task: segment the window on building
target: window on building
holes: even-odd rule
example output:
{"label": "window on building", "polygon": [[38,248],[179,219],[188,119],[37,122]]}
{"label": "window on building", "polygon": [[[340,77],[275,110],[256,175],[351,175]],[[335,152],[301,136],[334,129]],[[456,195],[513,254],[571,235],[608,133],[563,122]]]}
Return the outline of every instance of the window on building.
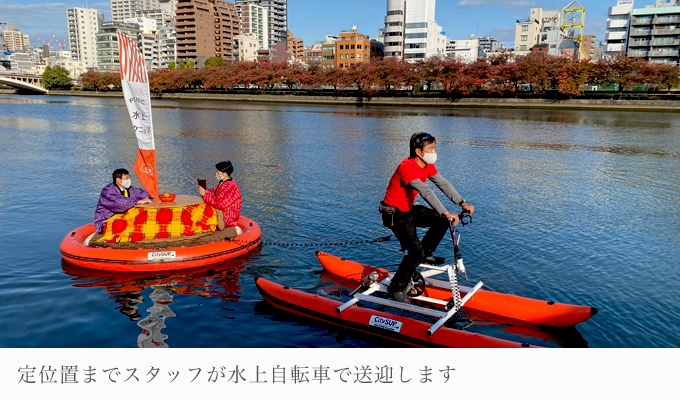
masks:
{"label": "window on building", "polygon": [[351,49],[355,49],[355,45],[351,45],[350,47]]}
{"label": "window on building", "polygon": [[358,46],[357,44],[357,49],[362,49],[362,45],[360,43]]}
{"label": "window on building", "polygon": [[525,51],[527,50],[527,46],[525,45],[520,45],[520,51]]}
{"label": "window on building", "polygon": [[427,38],[427,33],[407,33],[405,36],[406,39],[421,38]]}
{"label": "window on building", "polygon": [[339,45],[339,49],[342,50],[344,49],[344,45]]}
{"label": "window on building", "polygon": [[357,56],[358,59],[361,59],[362,57],[361,53],[360,55],[359,53]]}
{"label": "window on building", "polygon": [[528,31],[528,25],[522,25],[522,31]]}
{"label": "window on building", "polygon": [[528,40],[528,36],[526,35],[521,35],[521,41],[526,41]]}
{"label": "window on building", "polygon": [[414,29],[423,28],[427,28],[427,23],[425,22],[421,23],[407,23],[405,27],[407,28],[405,29]]}

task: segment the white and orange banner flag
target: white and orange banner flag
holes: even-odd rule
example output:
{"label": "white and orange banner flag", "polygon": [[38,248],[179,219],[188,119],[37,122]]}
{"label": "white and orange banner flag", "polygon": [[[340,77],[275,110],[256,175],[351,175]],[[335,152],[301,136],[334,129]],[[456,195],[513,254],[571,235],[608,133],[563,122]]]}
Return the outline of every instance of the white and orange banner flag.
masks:
{"label": "white and orange banner flag", "polygon": [[151,109],[148,77],[143,56],[133,41],[125,34],[118,32],[118,37],[120,60],[120,71],[124,97],[137,139],[139,148],[134,167],[135,172],[142,184],[152,197],[158,197],[158,183]]}

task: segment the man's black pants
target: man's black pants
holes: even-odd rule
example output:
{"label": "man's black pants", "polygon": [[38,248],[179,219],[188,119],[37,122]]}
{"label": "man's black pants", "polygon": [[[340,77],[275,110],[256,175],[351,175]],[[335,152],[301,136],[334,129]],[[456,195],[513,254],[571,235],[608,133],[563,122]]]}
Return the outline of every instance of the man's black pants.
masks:
{"label": "man's black pants", "polygon": [[[403,290],[408,282],[412,273],[426,256],[432,255],[449,228],[449,220],[428,207],[416,205],[407,213],[398,211],[392,214],[382,213],[383,224],[392,230],[402,246],[402,250],[406,250],[406,254],[392,280],[396,289]],[[417,237],[416,227],[430,227],[422,241]]]}

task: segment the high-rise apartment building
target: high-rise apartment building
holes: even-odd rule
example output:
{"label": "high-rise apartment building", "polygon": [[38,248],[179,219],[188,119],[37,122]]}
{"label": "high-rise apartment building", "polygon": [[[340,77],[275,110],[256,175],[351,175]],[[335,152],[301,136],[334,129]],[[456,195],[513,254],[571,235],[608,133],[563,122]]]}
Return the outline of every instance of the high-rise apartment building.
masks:
{"label": "high-rise apartment building", "polygon": [[436,0],[387,0],[387,13],[385,18],[384,39],[384,56],[402,58],[410,61],[423,60],[433,56],[445,56],[448,40],[441,28],[435,21],[435,12]]}
{"label": "high-rise apartment building", "polygon": [[287,39],[288,24],[287,26],[287,0],[236,0],[237,5],[252,4],[260,6],[267,10],[268,16],[268,36],[269,48],[272,48],[275,43],[281,41],[285,42]]}
{"label": "high-rise apartment building", "polygon": [[525,20],[517,20],[516,24],[515,45],[514,52],[516,56],[524,56],[530,53],[532,47],[541,44],[548,44],[548,54],[553,55],[560,55],[560,47],[565,36],[565,32],[561,29],[561,11],[557,10],[544,10],[541,8],[536,7],[531,8],[530,17]]}
{"label": "high-rise apartment building", "polygon": [[628,44],[631,16],[634,7],[633,0],[618,0],[616,6],[608,8],[608,13],[605,37],[605,41],[603,42],[604,56],[621,55],[625,54]]}
{"label": "high-rise apartment building", "polygon": [[177,5],[176,20],[177,44],[177,56],[181,59],[194,59],[199,67],[209,57],[220,57],[226,60],[233,60],[234,42],[234,37],[240,33],[240,23],[235,4],[222,0],[179,0]]}
{"label": "high-rise apartment building", "polygon": [[254,34],[258,41],[259,45],[259,49],[269,49],[269,13],[265,8],[251,3],[244,3],[240,4],[237,0],[237,8],[241,24],[241,30],[242,34]]}
{"label": "high-rise apartment building", "polygon": [[141,51],[143,47],[141,43],[141,32],[137,24],[130,24],[119,22],[108,22],[102,24],[96,36],[96,42],[98,66],[98,70],[102,72],[109,72],[120,71],[120,57],[118,41],[118,32],[123,33],[130,37]]}
{"label": "high-rise apartment building", "polygon": [[66,13],[67,15],[69,46],[71,53],[71,58],[85,62],[86,67],[90,69],[96,69],[98,66],[98,60],[96,43],[98,30],[104,22],[104,13],[95,9],[91,9],[76,7],[67,9]]}
{"label": "high-rise apartment building", "polygon": [[656,5],[640,9],[633,9],[628,44],[627,56],[632,57],[643,57],[649,61],[663,63],[680,63],[680,8],[678,0],[657,0]]}
{"label": "high-rise apartment building", "polygon": [[152,63],[152,69],[167,68],[171,62],[176,62],[177,55],[176,42],[176,33],[174,27],[161,27],[155,37],[154,46],[154,55]]}
{"label": "high-rise apartment building", "polygon": [[5,28],[2,32],[5,39],[6,45],[9,53],[10,52],[27,51],[29,45],[29,38],[28,34],[22,34],[19,30],[15,28],[14,24],[10,22],[5,24]]}
{"label": "high-rise apartment building", "polygon": [[135,17],[136,12],[144,10],[156,10],[161,8],[159,0],[110,0],[111,5],[112,21],[115,22],[122,22],[127,19]]}

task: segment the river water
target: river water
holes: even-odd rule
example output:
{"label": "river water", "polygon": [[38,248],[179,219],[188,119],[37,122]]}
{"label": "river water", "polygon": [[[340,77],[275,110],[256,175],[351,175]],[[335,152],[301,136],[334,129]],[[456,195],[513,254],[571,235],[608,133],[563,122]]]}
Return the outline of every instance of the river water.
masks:
{"label": "river water", "polygon": [[[438,168],[476,209],[474,222],[462,229],[461,249],[471,283],[482,279],[489,290],[546,300],[598,307],[600,313],[574,329],[548,330],[475,320],[457,323],[461,329],[550,347],[680,347],[680,114],[509,110],[464,110],[276,105],[221,102],[154,100],[153,114],[161,192],[196,195],[193,177],[213,178],[215,162],[230,159],[243,195],[243,214],[259,222],[266,242],[303,244],[374,239],[392,233],[383,227],[376,207],[397,164],[408,155],[408,139],[413,132],[426,131],[437,137]],[[266,245],[245,257],[218,266],[174,274],[117,274],[83,270],[61,261],[58,244],[72,229],[91,222],[100,189],[109,182],[112,169],[133,167],[137,145],[124,103],[120,98],[1,96],[0,107],[0,347],[378,347],[395,345],[278,312],[264,303],[253,282],[259,276],[302,290],[332,297],[346,296],[351,289],[324,273],[313,252],[318,249],[353,260],[394,269],[401,257],[397,240],[363,245],[309,248]],[[445,237],[436,254],[452,258],[451,243]]]}

